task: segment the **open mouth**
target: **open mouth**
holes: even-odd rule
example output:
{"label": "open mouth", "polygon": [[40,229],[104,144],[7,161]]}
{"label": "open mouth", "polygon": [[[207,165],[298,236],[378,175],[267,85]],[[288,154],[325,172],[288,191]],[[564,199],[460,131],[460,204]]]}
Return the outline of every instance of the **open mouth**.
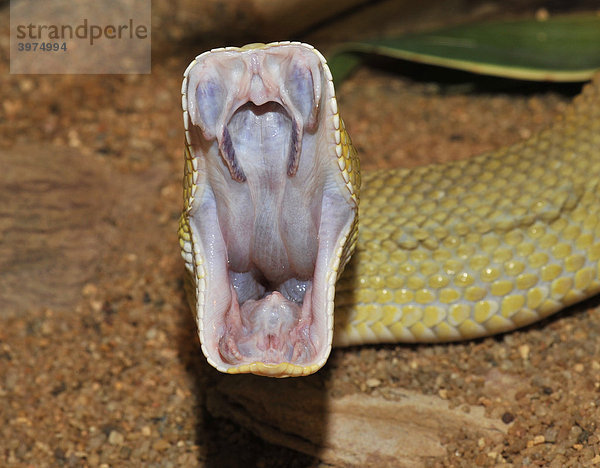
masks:
{"label": "open mouth", "polygon": [[333,113],[328,101],[332,96],[320,59],[305,46],[289,47],[208,54],[191,68],[184,84],[184,99],[187,103],[190,157],[199,157],[195,194],[189,210],[189,225],[194,254],[192,273],[196,278],[196,310],[202,347],[210,363],[222,371],[288,375],[312,373],[323,365],[330,351],[333,325],[333,294],[344,246],[353,224],[356,209],[338,166]]}

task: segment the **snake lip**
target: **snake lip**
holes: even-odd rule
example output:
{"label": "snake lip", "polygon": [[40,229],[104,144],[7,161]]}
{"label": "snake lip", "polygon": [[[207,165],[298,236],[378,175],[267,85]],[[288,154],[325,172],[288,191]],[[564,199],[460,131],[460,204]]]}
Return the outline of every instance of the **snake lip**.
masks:
{"label": "snake lip", "polygon": [[355,230],[356,203],[338,166],[341,152],[337,111],[331,77],[322,57],[307,45],[291,44],[211,52],[198,58],[185,74],[183,93],[189,154],[197,167],[194,196],[186,213],[193,256],[187,267],[195,281],[195,308],[202,348],[210,363],[223,372],[250,372],[274,376],[303,375],[316,371],[325,363],[331,348],[335,281],[348,256],[344,250],[348,236]]}

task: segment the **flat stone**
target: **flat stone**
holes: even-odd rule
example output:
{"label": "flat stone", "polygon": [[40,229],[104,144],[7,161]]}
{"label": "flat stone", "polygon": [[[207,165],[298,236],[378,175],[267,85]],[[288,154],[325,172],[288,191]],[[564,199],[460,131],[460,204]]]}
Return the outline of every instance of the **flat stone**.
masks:
{"label": "flat stone", "polygon": [[270,443],[282,445],[316,457],[335,466],[412,467],[424,466],[427,459],[444,456],[447,450],[444,441],[466,437],[473,438],[485,437],[499,444],[508,428],[502,421],[486,418],[482,406],[470,406],[467,413],[463,407],[451,409],[448,402],[436,396],[429,396],[396,388],[389,399],[361,394],[352,394],[337,398],[332,397],[322,388],[311,384],[311,379],[272,380],[241,375],[238,379],[224,378],[207,393],[207,408],[213,416],[229,419],[258,435]]}
{"label": "flat stone", "polygon": [[0,268],[0,308],[3,317],[42,306],[48,308],[63,307],[72,304],[80,294],[83,284],[94,276],[97,263],[109,240],[111,229],[103,229],[115,199],[115,192],[109,189],[109,169],[96,158],[84,158],[75,150],[47,145],[18,145],[8,150],[0,150],[0,165],[3,169],[3,175],[0,179]]}
{"label": "flat stone", "polygon": [[[11,149],[0,149],[0,166],[3,172],[0,182],[0,316],[5,318],[26,313],[35,309],[63,309],[73,307],[81,297],[98,290],[90,281],[97,278],[99,271],[111,271],[111,263],[106,261],[106,252],[118,250],[131,253],[142,250],[151,241],[142,235],[147,225],[150,211],[149,204],[155,200],[147,194],[155,192],[167,173],[159,166],[144,174],[120,174],[102,157],[83,153],[76,149],[60,146],[37,144],[16,144]],[[103,304],[97,302],[95,309],[101,309]]]}

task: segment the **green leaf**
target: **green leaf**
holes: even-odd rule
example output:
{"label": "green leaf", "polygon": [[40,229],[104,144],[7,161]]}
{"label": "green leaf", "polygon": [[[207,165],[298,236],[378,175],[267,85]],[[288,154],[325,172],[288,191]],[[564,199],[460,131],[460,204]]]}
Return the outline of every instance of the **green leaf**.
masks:
{"label": "green leaf", "polygon": [[343,79],[359,64],[364,54],[373,54],[489,75],[517,79],[543,81],[586,81],[600,66],[600,16],[590,14],[574,16],[552,17],[546,20],[522,20],[472,24],[435,31],[392,38],[360,41],[343,44],[331,57],[330,62],[334,78]]}
{"label": "green leaf", "polygon": [[328,60],[328,64],[333,76],[334,83],[340,83],[358,66],[362,63],[361,55],[353,52],[339,52],[331,56]]}

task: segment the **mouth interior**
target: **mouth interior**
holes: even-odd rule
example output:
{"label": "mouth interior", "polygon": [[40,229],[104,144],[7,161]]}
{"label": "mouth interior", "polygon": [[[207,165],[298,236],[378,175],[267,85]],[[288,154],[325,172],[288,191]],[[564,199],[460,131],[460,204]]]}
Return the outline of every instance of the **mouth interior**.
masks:
{"label": "mouth interior", "polygon": [[[199,309],[200,336],[204,352],[217,368],[225,369],[251,363],[310,365],[324,360],[329,352],[332,318],[328,317],[328,287],[334,287],[329,274],[339,261],[336,253],[349,229],[354,212],[340,191],[332,165],[337,166],[330,140],[332,132],[320,123],[323,118],[321,89],[324,78],[315,63],[305,63],[299,57],[276,69],[277,76],[267,76],[268,72],[259,67],[257,73],[244,75],[242,84],[223,86],[223,76],[209,70],[193,81],[195,101],[188,105],[193,125],[191,150],[204,152],[206,185],[190,219],[190,226],[202,248],[205,274],[204,307]],[[275,88],[264,83],[279,83]]]}
{"label": "mouth interior", "polygon": [[314,326],[312,292],[319,247],[318,237],[322,211],[323,194],[311,167],[316,141],[316,131],[306,132],[303,123],[281,104],[271,101],[258,105],[250,101],[239,106],[225,125],[215,144],[222,164],[215,164],[212,173],[213,195],[210,199],[216,223],[202,223],[203,245],[209,245],[212,239],[222,237],[222,255],[215,256],[212,265],[216,282],[212,288],[228,289],[225,294],[221,293],[222,302],[213,300],[217,310],[214,321],[218,337],[214,343],[220,359],[230,365],[258,362],[273,364],[288,362],[300,365],[312,362],[317,354],[316,343],[321,341],[320,333]]}

